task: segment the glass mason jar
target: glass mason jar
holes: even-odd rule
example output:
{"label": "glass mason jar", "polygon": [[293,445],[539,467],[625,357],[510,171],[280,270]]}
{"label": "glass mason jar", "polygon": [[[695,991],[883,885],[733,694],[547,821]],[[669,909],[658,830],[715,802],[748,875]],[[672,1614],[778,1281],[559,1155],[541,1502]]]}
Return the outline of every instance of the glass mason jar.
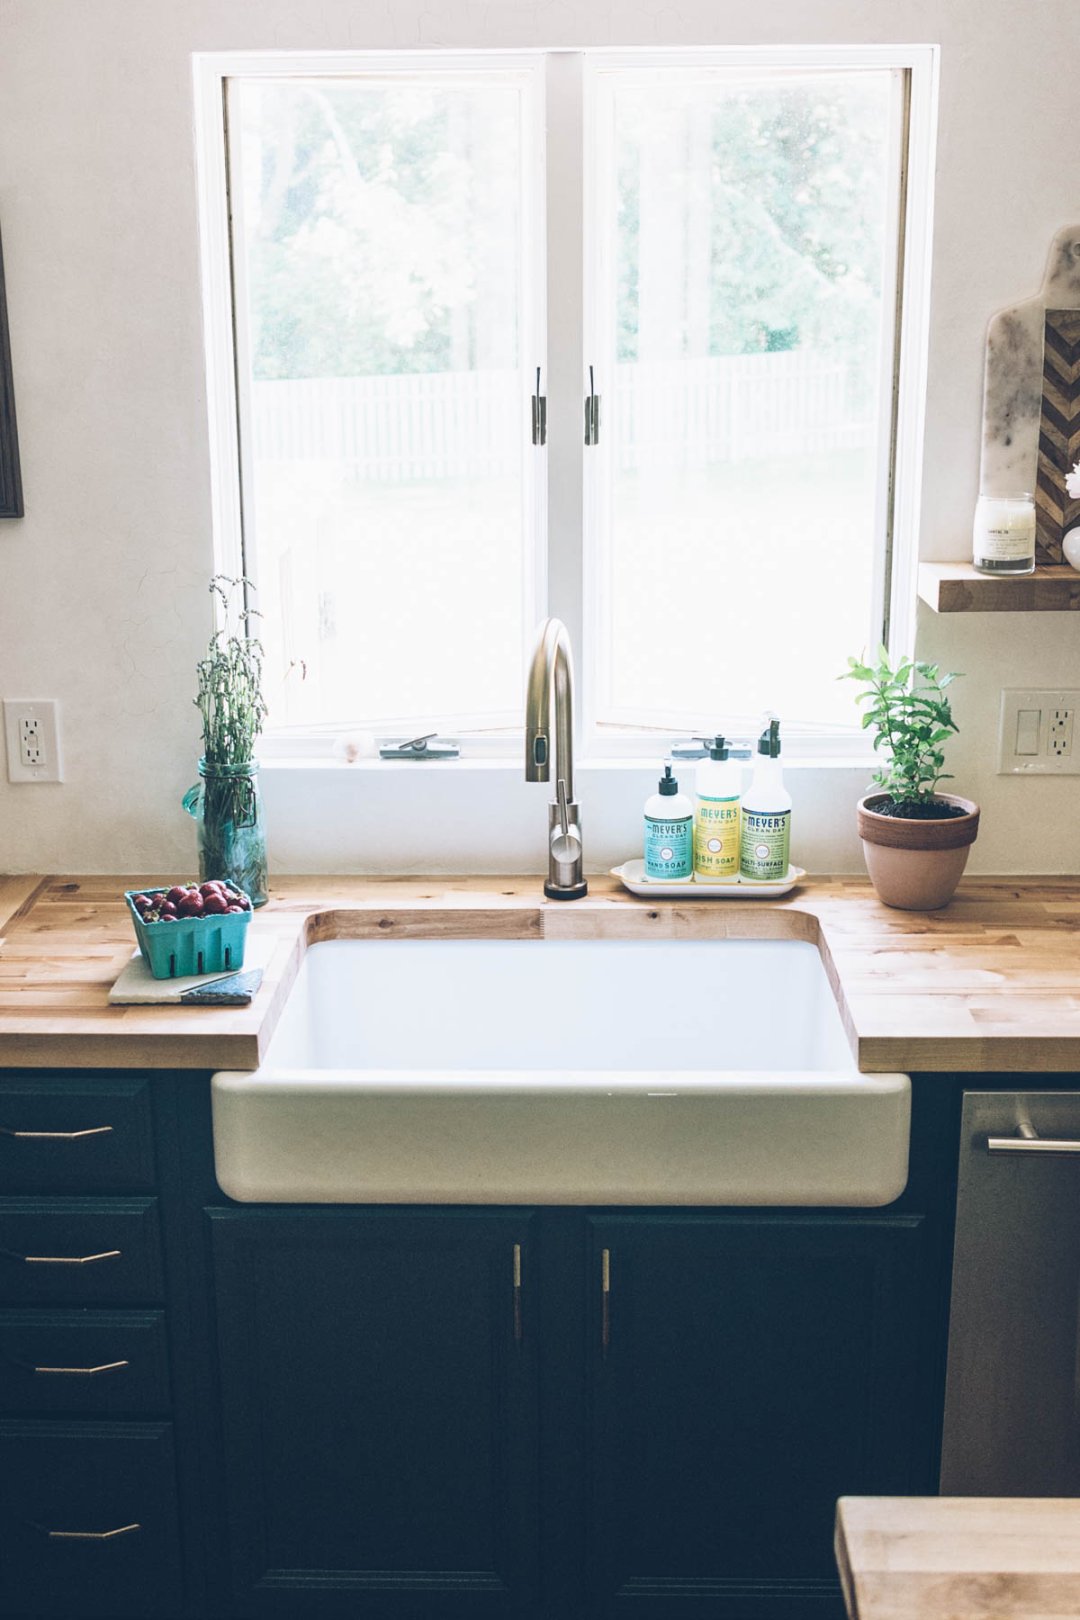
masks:
{"label": "glass mason jar", "polygon": [[203,882],[213,878],[228,879],[247,893],[256,908],[268,900],[266,840],[262,801],[257,778],[259,767],[255,761],[232,765],[210,763],[203,757],[199,763],[200,783],[189,789],[182,799],[183,808],[197,821],[200,877]]}
{"label": "glass mason jar", "polygon": [[973,531],[973,566],[981,572],[1002,575],[1031,574],[1035,568],[1036,513],[1032,493],[1019,492],[1002,496],[980,495],[977,503]]}

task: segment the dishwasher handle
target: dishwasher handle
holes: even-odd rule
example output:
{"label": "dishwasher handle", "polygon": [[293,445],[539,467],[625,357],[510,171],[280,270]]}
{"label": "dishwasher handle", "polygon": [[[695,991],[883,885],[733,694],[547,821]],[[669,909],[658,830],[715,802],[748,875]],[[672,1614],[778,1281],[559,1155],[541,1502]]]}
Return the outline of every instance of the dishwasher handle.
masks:
{"label": "dishwasher handle", "polygon": [[1058,1139],[1031,1137],[1004,1137],[988,1136],[987,1141],[987,1149],[989,1153],[1080,1155],[1080,1140]]}

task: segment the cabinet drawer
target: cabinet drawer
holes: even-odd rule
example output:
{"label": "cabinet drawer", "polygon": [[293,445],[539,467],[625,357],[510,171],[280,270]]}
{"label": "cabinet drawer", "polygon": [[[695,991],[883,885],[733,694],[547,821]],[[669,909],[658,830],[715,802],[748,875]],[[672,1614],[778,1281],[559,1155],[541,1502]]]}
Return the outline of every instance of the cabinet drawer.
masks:
{"label": "cabinet drawer", "polygon": [[4,1198],[0,1200],[0,1304],[56,1303],[112,1305],[159,1302],[163,1293],[156,1199],[20,1199]]}
{"label": "cabinet drawer", "polygon": [[32,1077],[4,1079],[0,1087],[0,1185],[6,1193],[41,1192],[139,1192],[152,1190],[155,1182],[149,1081],[145,1077],[73,1078]]}
{"label": "cabinet drawer", "polygon": [[27,1421],[0,1421],[0,1614],[118,1620],[175,1614],[182,1605],[176,1491],[170,1424],[68,1424]]}
{"label": "cabinet drawer", "polygon": [[164,1312],[158,1311],[88,1311],[0,1310],[0,1410],[10,1414],[65,1414],[89,1416],[162,1414],[170,1404]]}

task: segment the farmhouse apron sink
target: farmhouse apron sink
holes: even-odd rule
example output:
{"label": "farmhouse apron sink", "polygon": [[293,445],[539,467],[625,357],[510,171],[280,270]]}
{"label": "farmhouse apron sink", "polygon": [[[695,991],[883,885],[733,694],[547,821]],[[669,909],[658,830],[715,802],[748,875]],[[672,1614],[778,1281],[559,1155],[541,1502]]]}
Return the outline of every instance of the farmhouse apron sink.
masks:
{"label": "farmhouse apron sink", "polygon": [[860,1075],[855,1069],[817,949],[799,941],[626,941],[608,940],[330,940],[310,945],[264,1061],[256,1072],[218,1072],[212,1082],[216,1168],[222,1190],[244,1202],[839,1205],[877,1206],[896,1199],[906,1184],[911,1085],[906,1075]]}

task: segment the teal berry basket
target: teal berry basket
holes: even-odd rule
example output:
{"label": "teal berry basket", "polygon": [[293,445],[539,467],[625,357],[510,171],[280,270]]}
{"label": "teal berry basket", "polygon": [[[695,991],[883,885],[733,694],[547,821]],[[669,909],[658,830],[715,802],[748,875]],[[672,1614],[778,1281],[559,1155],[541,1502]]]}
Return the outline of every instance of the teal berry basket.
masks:
{"label": "teal berry basket", "polygon": [[[145,924],[134,903],[135,894],[164,895],[166,888],[125,891],[125,899],[131,914],[140,951],[154,979],[167,979],[195,975],[239,970],[243,964],[247,930],[252,914],[249,909],[239,914],[214,915]],[[230,884],[229,891],[241,893]]]}

